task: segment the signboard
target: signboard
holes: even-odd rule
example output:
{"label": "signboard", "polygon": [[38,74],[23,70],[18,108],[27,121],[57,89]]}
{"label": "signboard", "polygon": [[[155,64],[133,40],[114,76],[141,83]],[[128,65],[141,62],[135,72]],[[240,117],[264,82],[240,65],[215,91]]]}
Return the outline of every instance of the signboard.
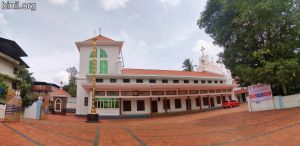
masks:
{"label": "signboard", "polygon": [[249,86],[248,88],[249,98],[251,102],[255,102],[265,100],[272,99],[272,92],[271,87],[272,86],[263,84],[259,84],[257,85]]}

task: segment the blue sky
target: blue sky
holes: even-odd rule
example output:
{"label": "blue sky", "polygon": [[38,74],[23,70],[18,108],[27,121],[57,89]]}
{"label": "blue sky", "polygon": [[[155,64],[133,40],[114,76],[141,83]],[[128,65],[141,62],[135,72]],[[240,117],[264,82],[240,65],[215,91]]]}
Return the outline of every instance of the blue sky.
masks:
{"label": "blue sky", "polygon": [[101,0],[44,0],[23,0],[22,2],[32,2],[36,3],[36,11],[24,10],[6,10],[0,9],[0,36],[6,38],[14,40],[21,46],[28,55],[28,57],[23,59],[30,65],[30,71],[34,73],[34,77],[39,81],[44,81],[58,83],[62,80],[66,85],[67,77],[66,68],[72,66],[78,67],[79,61],[79,53],[75,45],[75,41],[82,41],[90,38],[94,36],[94,28],[99,35],[98,28],[101,27],[102,31],[102,35],[118,41],[124,41],[123,52],[125,67],[132,68],[163,69],[170,69],[181,70],[182,63],[184,59],[189,58],[193,60],[193,64],[197,66],[200,53],[200,46],[204,46],[208,55],[216,60],[218,53],[223,49],[213,45],[212,40],[203,30],[200,30],[196,24],[198,18],[205,7],[206,0]]}

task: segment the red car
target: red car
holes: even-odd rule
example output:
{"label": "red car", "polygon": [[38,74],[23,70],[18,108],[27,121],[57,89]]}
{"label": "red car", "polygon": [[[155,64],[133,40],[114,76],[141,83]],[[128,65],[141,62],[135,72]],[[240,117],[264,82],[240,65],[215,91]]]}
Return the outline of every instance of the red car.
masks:
{"label": "red car", "polygon": [[237,106],[241,105],[240,104],[238,101],[234,100],[229,100],[231,101],[226,101],[223,103],[223,107],[226,108],[231,108]]}

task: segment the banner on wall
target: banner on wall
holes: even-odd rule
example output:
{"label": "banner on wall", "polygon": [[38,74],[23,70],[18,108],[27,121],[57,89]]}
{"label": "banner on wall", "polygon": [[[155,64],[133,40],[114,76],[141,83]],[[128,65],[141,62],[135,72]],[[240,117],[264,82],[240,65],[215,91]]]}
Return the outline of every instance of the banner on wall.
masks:
{"label": "banner on wall", "polygon": [[249,98],[251,102],[255,102],[259,101],[272,99],[272,93],[271,86],[269,85],[263,84],[260,84],[256,85],[248,86],[248,88]]}

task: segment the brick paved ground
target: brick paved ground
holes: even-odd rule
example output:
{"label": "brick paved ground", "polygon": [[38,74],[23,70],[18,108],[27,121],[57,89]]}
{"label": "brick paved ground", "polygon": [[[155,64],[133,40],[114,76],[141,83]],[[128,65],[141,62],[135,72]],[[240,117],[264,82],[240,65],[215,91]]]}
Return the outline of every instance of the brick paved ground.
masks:
{"label": "brick paved ground", "polygon": [[107,120],[101,120],[101,123],[95,124],[84,123],[85,119],[72,116],[63,116],[53,115],[49,116],[47,120],[38,121],[25,119],[21,122],[9,123],[0,122],[0,145],[10,146],[11,145],[25,146],[36,145],[95,145],[100,145],[104,146],[117,145],[127,146],[144,145],[154,146],[163,145],[181,145],[185,146],[194,145],[205,145],[209,146],[228,145],[235,145],[246,146],[250,145],[261,146],[271,146],[275,145],[284,146],[300,146],[300,108],[282,110],[251,113],[247,112],[246,104],[240,107],[229,109],[225,109],[174,116],[137,119]]}

